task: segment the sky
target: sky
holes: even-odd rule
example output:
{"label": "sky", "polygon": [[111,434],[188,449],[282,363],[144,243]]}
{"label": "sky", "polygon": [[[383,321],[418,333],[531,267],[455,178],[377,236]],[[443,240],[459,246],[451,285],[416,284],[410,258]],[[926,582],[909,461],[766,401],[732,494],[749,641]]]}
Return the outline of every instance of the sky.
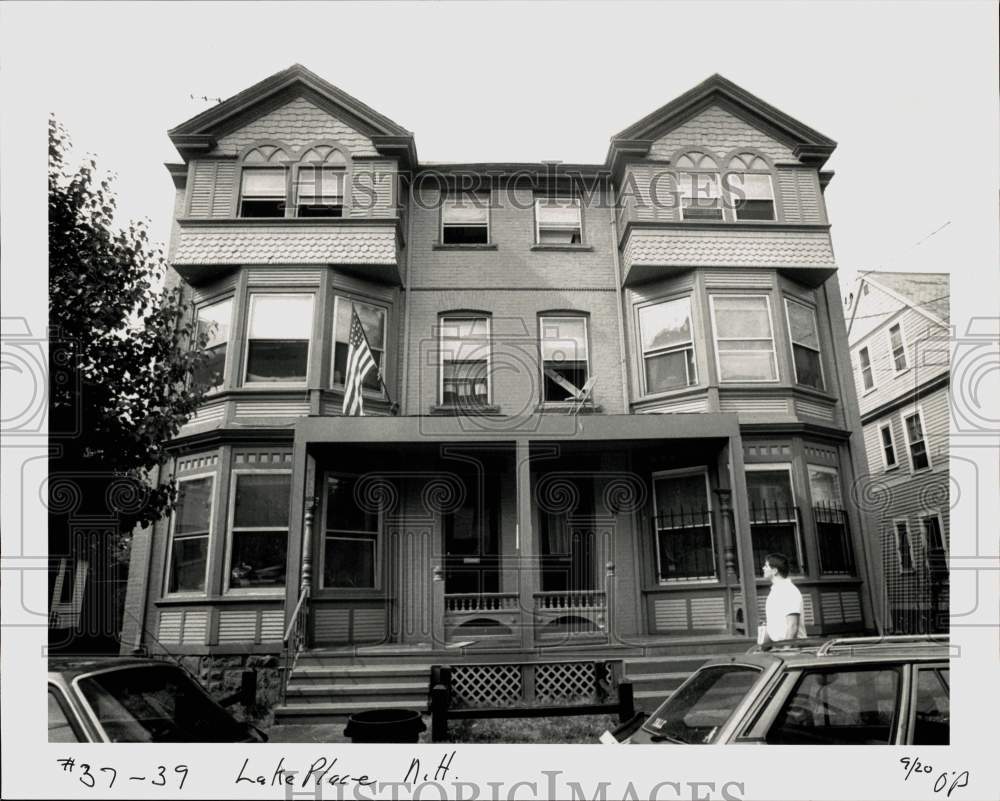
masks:
{"label": "sky", "polygon": [[20,136],[33,153],[28,165],[44,179],[44,122],[49,111],[68,127],[77,154],[94,153],[101,168],[115,172],[122,218],[149,218],[154,239],[167,240],[172,206],[172,185],[162,163],[180,160],[165,131],[222,99],[297,61],[415,133],[420,161],[544,160],[601,162],[610,136],[717,72],[840,143],[827,167],[837,173],[826,194],[843,289],[860,268],[955,272],[956,293],[964,282],[975,306],[995,316],[998,306],[979,295],[985,280],[997,289],[998,147],[997,11],[990,3],[652,3],[446,4],[206,3],[0,4],[0,74],[5,114],[0,126],[8,165],[23,158],[8,146]]}

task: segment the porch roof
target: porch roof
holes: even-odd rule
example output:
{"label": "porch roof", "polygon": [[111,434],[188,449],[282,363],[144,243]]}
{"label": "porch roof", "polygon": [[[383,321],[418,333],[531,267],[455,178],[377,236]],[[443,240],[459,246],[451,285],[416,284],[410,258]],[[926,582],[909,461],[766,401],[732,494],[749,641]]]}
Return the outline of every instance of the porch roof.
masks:
{"label": "porch roof", "polygon": [[704,438],[725,439],[740,435],[736,413],[694,413],[690,414],[557,415],[553,414],[531,414],[514,418],[497,416],[317,417],[300,418],[295,425],[295,442],[297,446],[314,443],[415,442],[436,442],[466,441],[473,442],[658,440]]}

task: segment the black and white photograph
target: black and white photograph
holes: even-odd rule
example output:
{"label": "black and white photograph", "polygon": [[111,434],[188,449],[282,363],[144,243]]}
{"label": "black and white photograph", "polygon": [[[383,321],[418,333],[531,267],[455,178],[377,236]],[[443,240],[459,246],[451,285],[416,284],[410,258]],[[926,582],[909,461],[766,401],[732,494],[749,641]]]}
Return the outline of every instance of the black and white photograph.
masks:
{"label": "black and white photograph", "polygon": [[3,441],[2,722],[4,798],[701,799],[995,799],[1000,783],[987,728],[1000,706],[1000,469],[1000,150],[998,5],[989,3],[7,2],[0,6]]}

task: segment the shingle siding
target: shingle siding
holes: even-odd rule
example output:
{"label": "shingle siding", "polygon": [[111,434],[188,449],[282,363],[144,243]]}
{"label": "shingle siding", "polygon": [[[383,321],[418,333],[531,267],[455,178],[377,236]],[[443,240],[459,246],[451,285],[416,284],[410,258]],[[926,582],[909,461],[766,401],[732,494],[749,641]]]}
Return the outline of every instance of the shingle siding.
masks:
{"label": "shingle siding", "polygon": [[792,149],[786,144],[770,136],[729,111],[718,106],[711,106],[695,116],[654,141],[650,150],[650,158],[670,159],[681,149],[699,147],[719,157],[733,150],[743,148],[759,151],[774,161],[796,161]]}

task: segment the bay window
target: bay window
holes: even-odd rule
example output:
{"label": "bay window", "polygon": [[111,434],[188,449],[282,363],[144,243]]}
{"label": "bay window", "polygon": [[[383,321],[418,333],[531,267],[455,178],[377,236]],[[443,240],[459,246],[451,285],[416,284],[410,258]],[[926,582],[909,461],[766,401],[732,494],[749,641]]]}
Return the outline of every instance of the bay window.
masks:
{"label": "bay window", "polygon": [[778,380],[778,370],[774,345],[769,298],[764,295],[711,295],[710,301],[720,382],[772,382]]}
{"label": "bay window", "polygon": [[536,244],[582,244],[582,225],[581,208],[579,199],[563,198],[545,198],[535,200]]}
{"label": "bay window", "polygon": [[378,584],[378,538],[380,529],[379,516],[376,510],[363,508],[359,503],[355,491],[358,480],[353,476],[337,475],[327,477],[325,505],[325,519],[321,584],[322,588],[375,588]]}
{"label": "bay window", "polygon": [[309,345],[313,322],[313,294],[287,294],[259,293],[250,295],[248,318],[247,350],[245,372],[245,383],[262,383],[266,382],[304,384],[307,376]]}
{"label": "bay window", "polygon": [[785,302],[790,340],[792,351],[795,376],[798,384],[822,390],[824,385],[818,330],[814,309],[786,297]]}
{"label": "bay window", "polygon": [[223,387],[228,342],[230,338],[230,330],[233,302],[232,297],[223,301],[199,308],[197,314],[197,334],[199,338],[203,334],[207,336],[205,347],[207,358],[194,373],[192,381],[195,385],[203,388],[207,391],[217,390]]}
{"label": "bay window", "polygon": [[214,475],[183,477],[178,480],[177,500],[172,517],[171,541],[167,574],[167,593],[205,593],[208,556],[212,526]]}
{"label": "bay window", "polygon": [[375,392],[381,391],[378,373],[385,375],[386,320],[387,312],[385,308],[338,295],[335,299],[334,310],[334,346],[332,376],[332,385],[344,386],[347,362],[352,313],[357,313],[363,329],[377,369],[368,371],[362,384],[362,388]]}
{"label": "bay window", "polygon": [[659,583],[717,579],[708,479],[704,471],[675,471],[654,474],[654,522]]}
{"label": "bay window", "polygon": [[283,588],[285,584],[289,518],[291,475],[290,471],[233,471],[230,553],[229,557],[228,590]]}
{"label": "bay window", "polygon": [[467,194],[462,196],[446,197],[443,202],[441,212],[441,244],[489,244],[489,196],[485,194]]}
{"label": "bay window", "polygon": [[768,553],[781,553],[789,559],[790,571],[794,573],[804,572],[799,532],[799,511],[795,501],[790,465],[746,465],[746,479],[750,511],[751,535],[755,565],[759,568],[763,563]]}
{"label": "bay window", "polygon": [[439,331],[440,355],[440,403],[447,405],[481,406],[490,404],[490,319],[486,317],[447,317],[441,319]]}
{"label": "bay window", "polygon": [[697,384],[690,297],[685,297],[639,307],[638,319],[642,357],[642,372],[646,395],[691,386]]}
{"label": "bay window", "polygon": [[539,336],[543,374],[542,389],[542,400],[548,402],[569,401],[580,397],[589,378],[589,355],[587,321],[585,317],[543,316],[539,319]]}
{"label": "bay window", "polygon": [[242,170],[239,216],[249,218],[281,218],[285,216],[286,202],[286,170],[282,167],[263,167],[259,168],[246,168]]}
{"label": "bay window", "polygon": [[847,515],[843,503],[839,475],[836,468],[808,465],[808,473],[818,544],[820,572],[826,574],[850,574],[854,571],[853,554],[850,541]]}

